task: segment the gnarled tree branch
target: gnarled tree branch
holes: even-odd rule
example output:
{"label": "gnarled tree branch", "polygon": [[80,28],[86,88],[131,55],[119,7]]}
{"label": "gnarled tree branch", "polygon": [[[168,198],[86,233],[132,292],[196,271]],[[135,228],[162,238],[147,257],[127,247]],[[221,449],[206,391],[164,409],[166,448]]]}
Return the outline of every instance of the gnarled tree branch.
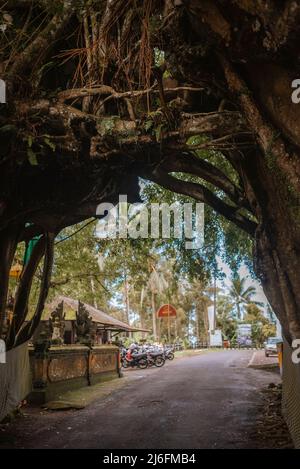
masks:
{"label": "gnarled tree branch", "polygon": [[241,229],[246,232],[253,238],[257,227],[257,224],[238,212],[238,207],[234,207],[229,205],[216,196],[208,189],[202,185],[178,179],[162,171],[159,168],[146,175],[151,180],[159,184],[168,189],[181,194],[189,196],[200,202],[207,204],[213,208],[217,212],[232,222]]}
{"label": "gnarled tree branch", "polygon": [[33,280],[36,271],[40,261],[44,255],[46,244],[46,239],[43,235],[35,246],[28,262],[25,266],[21,275],[20,280],[15,298],[13,317],[10,327],[7,342],[7,347],[13,345],[15,338],[26,318],[28,311],[28,302]]}
{"label": "gnarled tree branch", "polygon": [[41,318],[42,313],[44,309],[45,303],[48,293],[52,271],[53,261],[54,246],[55,234],[51,233],[46,233],[45,238],[46,242],[44,259],[43,274],[40,287],[40,291],[38,300],[36,308],[32,319],[21,328],[15,339],[14,346],[15,347],[27,341],[31,338],[35,331],[38,325]]}
{"label": "gnarled tree branch", "polygon": [[219,189],[220,189],[238,206],[249,209],[250,208],[246,200],[241,188],[235,185],[220,169],[203,159],[190,154],[179,154],[174,158],[170,157],[164,160],[163,164],[163,168],[167,170],[167,172],[181,172],[197,176],[215,185]]}

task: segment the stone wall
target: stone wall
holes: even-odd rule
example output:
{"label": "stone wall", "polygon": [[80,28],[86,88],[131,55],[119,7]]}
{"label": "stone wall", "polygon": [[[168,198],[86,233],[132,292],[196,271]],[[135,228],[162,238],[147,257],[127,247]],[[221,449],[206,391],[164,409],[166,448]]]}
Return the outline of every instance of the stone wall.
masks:
{"label": "stone wall", "polygon": [[33,389],[29,397],[30,402],[43,403],[58,398],[63,392],[85,386],[88,386],[103,381],[120,376],[119,357],[119,348],[107,345],[100,346],[96,346],[91,349],[85,346],[77,345],[69,346],[53,346],[47,352],[38,354],[31,348],[29,352],[33,385]]}

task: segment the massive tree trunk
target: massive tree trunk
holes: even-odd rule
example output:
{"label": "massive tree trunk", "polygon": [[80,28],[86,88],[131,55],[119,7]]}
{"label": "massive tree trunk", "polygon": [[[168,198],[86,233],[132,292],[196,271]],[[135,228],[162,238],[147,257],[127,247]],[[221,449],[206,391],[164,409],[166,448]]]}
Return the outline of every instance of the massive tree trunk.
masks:
{"label": "massive tree trunk", "polygon": [[[64,227],[96,215],[96,206],[102,202],[116,202],[120,193],[129,194],[129,202],[138,200],[137,176],[145,177],[167,188],[192,197],[207,204],[253,238],[255,268],[269,300],[281,322],[287,339],[300,337],[300,290],[299,286],[300,252],[299,248],[300,146],[299,130],[300,106],[291,102],[291,82],[300,72],[298,53],[300,1],[196,0],[145,0],[138,5],[134,0],[112,0],[98,3],[55,0],[49,4],[43,0],[34,1],[0,1],[1,32],[0,75],[7,83],[7,103],[0,108],[0,329],[12,347],[31,334],[39,318],[48,285],[54,236]],[[30,265],[24,270],[15,306],[15,317],[10,331],[3,331],[9,271],[17,243],[37,235],[43,235]],[[34,322],[24,330],[22,325],[27,309],[28,293],[37,263],[45,253],[44,279]],[[223,162],[218,165],[200,151],[209,149],[223,154]],[[186,174],[194,176],[193,182],[185,178]]]}
{"label": "massive tree trunk", "polygon": [[[295,129],[299,122],[290,119],[290,108],[292,108],[293,119],[300,118],[300,113],[292,102],[288,91],[291,85],[286,79],[286,72],[280,68],[276,70],[277,75],[272,77],[272,82],[284,83],[284,87],[279,86],[272,106],[268,106],[269,102],[268,96],[264,93],[255,97],[255,89],[265,86],[258,81],[252,89],[241,77],[228,62],[225,58],[221,58],[230,91],[236,96],[249,127],[256,136],[258,144],[256,152],[251,151],[245,154],[241,165],[244,184],[248,200],[259,223],[255,233],[254,258],[256,272],[260,278],[267,297],[274,309],[282,324],[285,336],[289,340],[300,337],[300,299],[299,290],[300,236],[299,213],[300,179],[300,162],[299,137]],[[279,133],[275,124],[280,125],[281,132]],[[270,116],[268,121],[266,111]]]}
{"label": "massive tree trunk", "polygon": [[300,296],[299,291],[300,281],[299,277],[300,257],[299,246],[300,236],[298,223],[290,209],[290,204],[281,193],[282,186],[277,174],[272,177],[264,177],[265,196],[264,209],[264,216],[260,225],[256,232],[254,258],[256,271],[262,282],[266,295],[274,309],[282,324],[285,336],[289,340],[300,337],[300,324],[299,320],[300,306]]}

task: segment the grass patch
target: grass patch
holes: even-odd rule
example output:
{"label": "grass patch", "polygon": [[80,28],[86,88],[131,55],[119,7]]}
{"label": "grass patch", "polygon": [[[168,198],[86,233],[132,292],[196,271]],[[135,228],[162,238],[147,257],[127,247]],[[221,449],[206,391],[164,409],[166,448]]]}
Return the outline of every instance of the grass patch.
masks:
{"label": "grass patch", "polygon": [[175,352],[175,358],[189,357],[197,355],[200,355],[212,352],[219,351],[220,351],[220,349],[214,348],[207,348],[203,349],[189,349]]}

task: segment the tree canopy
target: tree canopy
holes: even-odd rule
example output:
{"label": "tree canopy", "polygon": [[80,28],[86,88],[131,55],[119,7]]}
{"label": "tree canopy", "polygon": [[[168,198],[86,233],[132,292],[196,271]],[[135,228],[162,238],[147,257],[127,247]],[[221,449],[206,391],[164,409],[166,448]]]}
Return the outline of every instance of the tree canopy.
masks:
{"label": "tree canopy", "polygon": [[[204,203],[223,217],[221,224],[230,223],[241,230],[241,236],[228,228],[224,243],[235,240],[245,252],[253,242],[254,270],[261,280],[268,299],[280,320],[287,340],[300,336],[299,225],[300,164],[299,153],[299,107],[291,101],[291,84],[299,72],[298,50],[300,6],[299,1],[178,0],[54,0],[50,3],[43,0],[1,0],[0,5],[0,74],[7,87],[7,104],[0,104],[0,259],[0,334],[7,301],[9,271],[18,242],[42,235],[22,275],[9,342],[15,346],[31,335],[39,320],[49,287],[55,237],[64,228],[94,216],[99,202],[115,202],[120,194],[128,194],[129,201],[139,200],[138,177],[154,182],[165,188]],[[24,327],[23,321],[33,276],[42,257],[44,265],[39,298],[32,321]]]}

